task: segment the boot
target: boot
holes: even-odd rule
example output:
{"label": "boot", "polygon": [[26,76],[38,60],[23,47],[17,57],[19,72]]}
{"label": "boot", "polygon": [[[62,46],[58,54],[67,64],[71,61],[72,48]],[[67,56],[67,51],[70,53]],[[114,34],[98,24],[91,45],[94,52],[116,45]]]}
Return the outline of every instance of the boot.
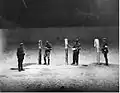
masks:
{"label": "boot", "polygon": [[106,66],[108,66],[108,62],[106,62]]}
{"label": "boot", "polygon": [[50,65],[50,59],[48,59],[48,65]]}
{"label": "boot", "polygon": [[75,65],[74,61],[71,65]]}
{"label": "boot", "polygon": [[78,65],[77,61],[76,64],[77,65]]}
{"label": "boot", "polygon": [[44,65],[46,65],[46,57],[44,57]]}
{"label": "boot", "polygon": [[20,71],[20,66],[18,64],[18,71]]}

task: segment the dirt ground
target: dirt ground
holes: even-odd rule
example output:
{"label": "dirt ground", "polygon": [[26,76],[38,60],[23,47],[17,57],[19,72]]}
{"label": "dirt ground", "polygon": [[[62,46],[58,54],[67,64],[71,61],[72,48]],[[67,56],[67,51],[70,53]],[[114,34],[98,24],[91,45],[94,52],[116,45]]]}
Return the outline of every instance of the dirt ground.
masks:
{"label": "dirt ground", "polygon": [[[93,49],[86,50],[82,50],[80,53],[79,65],[77,66],[70,65],[72,62],[72,51],[69,51],[69,65],[65,65],[65,58],[64,49],[60,47],[55,47],[51,54],[51,62],[50,66],[44,65],[38,65],[38,52],[36,49],[26,50],[26,54],[24,62],[24,70],[26,71],[18,72],[17,65],[16,50],[11,51],[4,53],[4,55],[0,62],[0,90],[1,92],[6,91],[6,92],[13,91],[11,92],[28,91],[81,91],[88,92],[86,91],[93,92],[91,91],[101,92],[99,91],[115,92],[119,91],[119,69],[118,50],[116,49],[111,49],[108,56],[109,60],[109,66],[105,66],[104,63],[103,55],[101,53],[101,65],[97,65],[95,59],[96,61],[96,55]],[[42,62],[43,64],[43,59]]]}

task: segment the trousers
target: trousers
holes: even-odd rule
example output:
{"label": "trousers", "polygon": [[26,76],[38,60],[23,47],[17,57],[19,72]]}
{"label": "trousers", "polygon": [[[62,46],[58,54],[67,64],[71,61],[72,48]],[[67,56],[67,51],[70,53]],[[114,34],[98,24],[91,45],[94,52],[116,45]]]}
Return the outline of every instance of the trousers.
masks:
{"label": "trousers", "polygon": [[73,64],[75,64],[75,62],[78,66],[79,56],[79,52],[73,52]]}

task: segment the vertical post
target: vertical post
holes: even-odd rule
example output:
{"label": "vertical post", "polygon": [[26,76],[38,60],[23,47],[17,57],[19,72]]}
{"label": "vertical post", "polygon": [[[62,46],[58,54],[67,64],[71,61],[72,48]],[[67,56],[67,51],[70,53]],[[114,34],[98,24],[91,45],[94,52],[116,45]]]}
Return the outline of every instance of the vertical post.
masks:
{"label": "vertical post", "polygon": [[3,53],[2,55],[3,49],[3,38],[2,33],[2,29],[0,29],[0,60],[1,60]]}
{"label": "vertical post", "polygon": [[0,60],[3,60],[3,53],[5,49],[6,45],[6,38],[5,37],[6,29],[0,29]]}
{"label": "vertical post", "polygon": [[94,42],[94,46],[96,50],[96,60],[99,65],[100,63],[100,48],[99,39],[95,39]]}
{"label": "vertical post", "polygon": [[38,44],[39,52],[39,59],[38,57],[39,64],[41,64],[42,56],[42,40],[39,40]]}
{"label": "vertical post", "polygon": [[67,38],[63,39],[65,40],[65,61],[68,66],[68,39]]}

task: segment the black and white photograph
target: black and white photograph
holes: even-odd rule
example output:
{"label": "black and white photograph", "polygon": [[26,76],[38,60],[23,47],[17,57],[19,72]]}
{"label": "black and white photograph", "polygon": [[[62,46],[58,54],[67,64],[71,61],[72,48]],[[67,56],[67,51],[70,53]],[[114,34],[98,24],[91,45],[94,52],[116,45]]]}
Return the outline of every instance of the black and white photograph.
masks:
{"label": "black and white photograph", "polygon": [[119,92],[119,0],[0,0],[0,92]]}

